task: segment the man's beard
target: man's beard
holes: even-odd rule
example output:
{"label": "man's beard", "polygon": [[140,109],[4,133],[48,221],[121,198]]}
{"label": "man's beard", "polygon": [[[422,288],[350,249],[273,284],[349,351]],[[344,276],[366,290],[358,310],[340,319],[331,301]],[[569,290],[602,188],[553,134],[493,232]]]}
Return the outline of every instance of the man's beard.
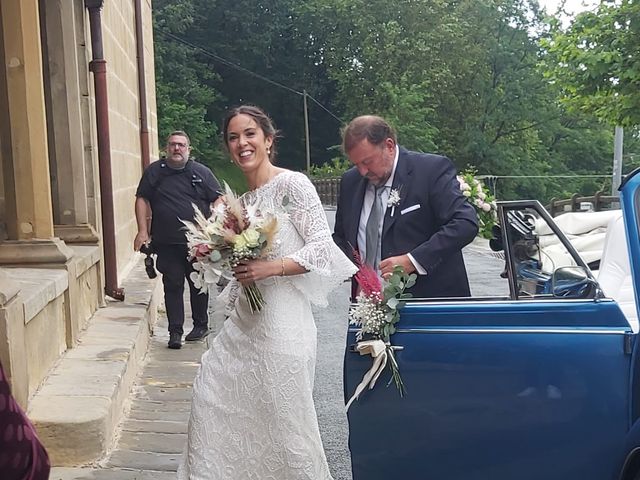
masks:
{"label": "man's beard", "polygon": [[373,185],[377,187],[381,187],[384,186],[390,177],[392,172],[390,171],[382,177],[378,177],[378,181],[374,181],[374,179],[370,178],[369,177],[369,182],[373,184]]}

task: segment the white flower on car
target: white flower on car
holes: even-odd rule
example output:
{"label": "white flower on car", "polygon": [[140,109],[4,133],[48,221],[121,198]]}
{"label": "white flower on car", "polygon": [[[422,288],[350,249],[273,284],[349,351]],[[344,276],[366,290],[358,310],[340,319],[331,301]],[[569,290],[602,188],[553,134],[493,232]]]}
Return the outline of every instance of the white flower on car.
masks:
{"label": "white flower on car", "polygon": [[471,167],[457,175],[457,180],[460,186],[461,193],[468,202],[475,210],[478,217],[479,235],[484,238],[492,238],[492,228],[495,224],[497,220],[496,216],[497,206],[494,196],[484,184],[476,177],[477,171],[475,168]]}

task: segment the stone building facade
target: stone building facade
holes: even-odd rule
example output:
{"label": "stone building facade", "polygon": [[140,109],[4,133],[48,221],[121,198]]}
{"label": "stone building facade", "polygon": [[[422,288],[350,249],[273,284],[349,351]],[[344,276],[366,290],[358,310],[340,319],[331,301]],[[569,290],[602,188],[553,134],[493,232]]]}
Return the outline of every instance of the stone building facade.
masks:
{"label": "stone building facade", "polygon": [[60,356],[75,345],[93,312],[105,303],[105,295],[120,298],[119,284],[137,259],[131,247],[137,229],[133,210],[135,189],[145,164],[158,157],[151,0],[4,0],[0,1],[0,207],[0,359],[9,375],[16,398],[25,406]]}

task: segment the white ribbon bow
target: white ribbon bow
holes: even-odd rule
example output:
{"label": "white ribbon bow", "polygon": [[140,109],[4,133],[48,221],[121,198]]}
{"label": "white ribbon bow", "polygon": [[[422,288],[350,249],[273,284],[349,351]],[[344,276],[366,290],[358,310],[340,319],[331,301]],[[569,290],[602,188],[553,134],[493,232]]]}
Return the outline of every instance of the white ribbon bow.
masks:
{"label": "white ribbon bow", "polygon": [[387,363],[388,356],[386,342],[379,340],[373,340],[361,341],[356,344],[355,349],[361,355],[371,355],[373,359],[373,365],[365,374],[361,382],[356,388],[354,393],[346,405],[347,412],[353,401],[357,399],[364,389],[368,386],[370,390],[374,388],[376,382],[380,375],[383,371]]}

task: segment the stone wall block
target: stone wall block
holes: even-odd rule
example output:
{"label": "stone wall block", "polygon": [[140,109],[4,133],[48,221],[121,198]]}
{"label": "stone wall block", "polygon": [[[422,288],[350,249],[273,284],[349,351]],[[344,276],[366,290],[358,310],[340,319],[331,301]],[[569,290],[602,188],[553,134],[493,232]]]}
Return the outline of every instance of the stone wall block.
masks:
{"label": "stone wall block", "polygon": [[19,296],[15,296],[7,303],[3,304],[0,308],[0,359],[9,378],[14,397],[21,406],[26,409],[27,403],[29,396],[25,336],[25,328],[23,304]]}

